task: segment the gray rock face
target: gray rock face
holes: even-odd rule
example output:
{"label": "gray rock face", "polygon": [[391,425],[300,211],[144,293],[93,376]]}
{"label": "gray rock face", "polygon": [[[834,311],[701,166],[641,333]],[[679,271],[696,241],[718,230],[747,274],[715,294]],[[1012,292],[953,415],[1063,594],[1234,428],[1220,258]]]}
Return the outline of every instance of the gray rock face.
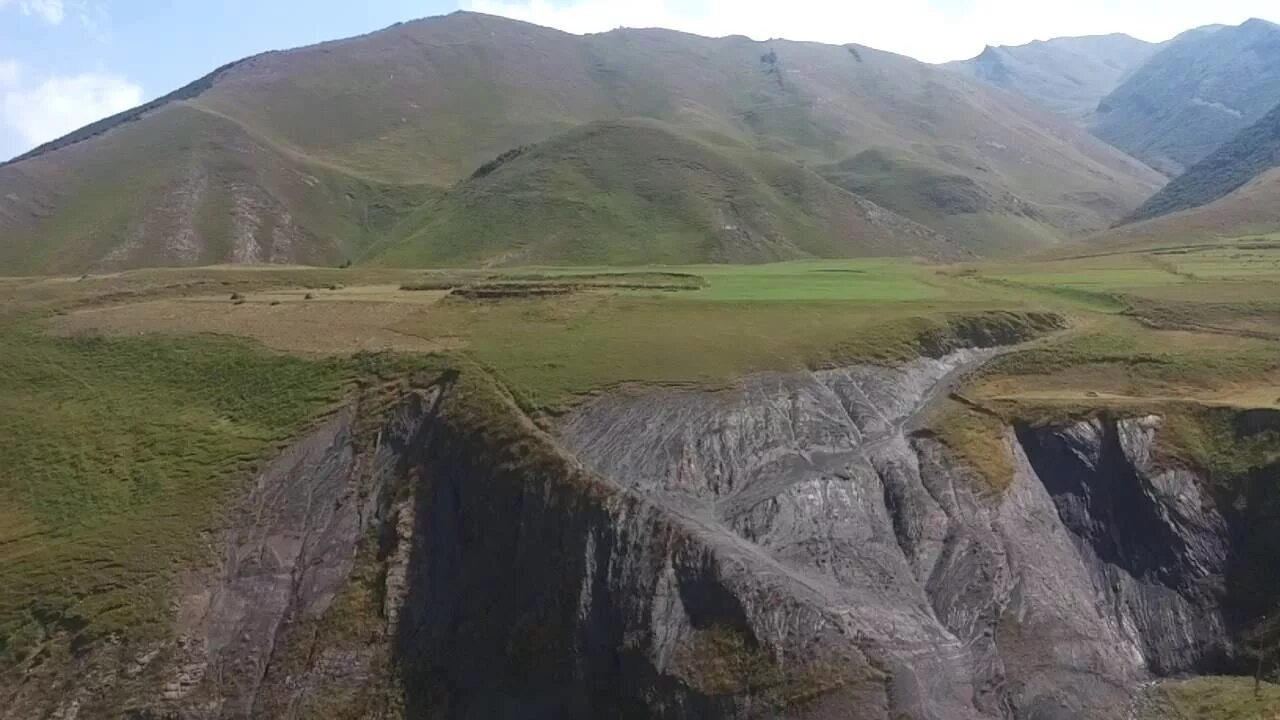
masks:
{"label": "gray rock face", "polygon": [[1009,431],[1006,441],[1015,463],[1015,481],[1005,495],[992,497],[933,440],[907,435],[915,412],[959,370],[983,358],[970,351],[893,370],[868,367],[749,379],[733,392],[715,394],[676,392],[599,399],[573,412],[563,423],[560,440],[592,470],[637,492],[698,533],[716,556],[732,559],[747,584],[768,584],[810,609],[814,623],[802,629],[747,612],[751,633],[774,650],[830,640],[856,647],[886,673],[888,709],[855,716],[1064,718],[1108,713],[1150,674],[1193,671],[1231,648],[1211,581],[1224,572],[1228,553],[1228,525],[1201,491],[1205,483],[1183,470],[1157,470],[1150,457],[1159,418],[1085,423],[1067,428]]}
{"label": "gray rock face", "polygon": [[[260,473],[225,535],[222,569],[212,580],[198,585],[183,599],[178,622],[181,661],[164,689],[164,703],[185,718],[260,718],[263,687],[280,682],[272,674],[273,663],[290,651],[291,631],[298,623],[322,617],[351,572],[359,540],[387,518],[389,487],[403,471],[408,449],[420,433],[431,398],[414,396],[393,413],[370,451],[359,452],[355,444],[356,408],[346,408],[287,449]],[[349,675],[356,660],[337,658],[335,667],[323,667],[334,658],[318,657],[321,673],[336,676]],[[305,688],[272,688],[273,693],[295,694]]]}

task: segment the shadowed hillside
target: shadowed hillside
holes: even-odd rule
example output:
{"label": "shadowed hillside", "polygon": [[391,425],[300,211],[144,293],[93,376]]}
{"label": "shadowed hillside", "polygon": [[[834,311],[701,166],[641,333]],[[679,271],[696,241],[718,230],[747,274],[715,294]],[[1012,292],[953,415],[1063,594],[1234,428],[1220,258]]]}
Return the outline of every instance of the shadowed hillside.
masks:
{"label": "shadowed hillside", "polygon": [[1100,103],[1094,132],[1101,138],[1169,175],[1178,175],[1267,113],[1280,97],[1280,26],[1256,18],[1236,27],[1199,29],[1180,35]]}
{"label": "shadowed hillside", "polygon": [[1120,250],[1159,246],[1164,244],[1206,242],[1214,239],[1280,232],[1280,169],[1271,169],[1228,195],[1208,204],[1118,227],[1088,239],[1078,247],[1089,250]]}
{"label": "shadowed hillside", "polygon": [[1170,183],[1135,212],[1130,219],[1137,221],[1205,205],[1226,196],[1261,174],[1280,165],[1280,105]]}

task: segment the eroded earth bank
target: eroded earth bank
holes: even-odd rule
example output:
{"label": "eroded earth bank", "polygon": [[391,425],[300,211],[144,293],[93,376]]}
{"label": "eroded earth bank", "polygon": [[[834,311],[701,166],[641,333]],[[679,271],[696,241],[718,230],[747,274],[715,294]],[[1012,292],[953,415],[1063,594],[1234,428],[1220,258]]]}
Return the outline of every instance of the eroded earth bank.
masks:
{"label": "eroded earth bank", "polygon": [[[1245,637],[1276,595],[1266,559],[1280,469],[1267,466],[1228,488],[1161,455],[1165,421],[1160,415],[1092,415],[1053,425],[1010,424],[1002,440],[1014,468],[1010,486],[996,490],[924,427],[924,410],[998,350],[952,348],[898,367],[868,366],[747,377],[730,389],[620,391],[599,396],[540,428],[483,372],[446,372],[423,379],[390,409],[355,406],[334,415],[266,466],[218,543],[223,563],[215,573],[187,579],[175,601],[176,639],[102,647],[77,659],[73,675],[32,665],[0,716],[7,718],[563,718],[1026,718],[1131,717],[1143,688],[1154,678],[1217,672],[1249,673]],[[1277,426],[1280,418],[1261,411],[1234,417],[1241,434]]]}

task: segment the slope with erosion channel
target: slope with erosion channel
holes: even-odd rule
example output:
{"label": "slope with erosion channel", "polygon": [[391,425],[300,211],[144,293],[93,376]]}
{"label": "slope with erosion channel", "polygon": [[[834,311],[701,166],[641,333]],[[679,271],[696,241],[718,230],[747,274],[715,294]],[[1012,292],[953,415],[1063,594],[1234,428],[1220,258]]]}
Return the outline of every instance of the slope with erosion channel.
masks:
{"label": "slope with erosion channel", "polygon": [[548,264],[755,263],[795,258],[906,255],[948,258],[968,257],[963,247],[918,224],[834,186],[793,162],[734,143],[718,146],[683,135],[669,126],[649,120],[587,124],[538,145],[510,152],[489,163],[439,201],[425,205],[397,228],[392,238],[371,249],[371,263],[413,267],[440,264],[526,265]]}
{"label": "slope with erosion channel", "polygon": [[[1277,466],[1261,466],[1230,491],[1209,475],[1162,461],[1158,450],[1170,435],[1161,416],[1109,417],[1007,427],[998,448],[1012,457],[1011,485],[996,495],[929,434],[903,436],[900,423],[948,366],[964,365],[962,353],[892,371],[864,368],[752,379],[726,397],[679,393],[601,399],[570,415],[563,427],[565,441],[592,469],[636,489],[716,540],[735,565],[824,608],[827,618],[886,674],[885,717],[1116,717],[1153,677],[1212,672],[1245,672],[1252,661],[1245,647],[1274,593],[1275,572],[1261,569],[1259,549],[1269,535]],[[775,625],[762,607],[747,607],[748,622],[766,647],[823,642],[817,629]],[[1263,411],[1233,415],[1242,435],[1276,438],[1280,416]]]}
{"label": "slope with erosion channel", "polygon": [[[1052,115],[950,72],[869,48],[733,38],[710,39],[661,30],[624,30],[582,37],[491,16],[461,13],[404,24],[362,37],[258,56],[234,64],[167,101],[61,139],[0,169],[0,232],[6,237],[3,272],[82,271],[103,265],[104,257],[125,267],[246,258],[225,250],[272,227],[301,227],[291,261],[335,262],[359,250],[369,233],[386,227],[364,217],[406,210],[430,188],[449,187],[504,151],[548,139],[584,123],[639,116],[664,121],[692,135],[763,149],[813,166],[876,148],[906,155],[940,173],[970,178],[998,196],[1012,192],[1039,210],[1030,224],[1039,236],[1097,231],[1120,218],[1153,192],[1163,180],[1157,174]],[[190,235],[176,218],[204,181],[230,198]],[[169,141],[153,148],[153,138],[178,138],[207,150],[218,162],[175,159]],[[151,238],[176,234],[195,250],[139,252],[134,245],[166,244]],[[261,218],[256,232],[226,220],[226,210]],[[235,128],[211,129],[209,117],[227,119]],[[365,198],[382,187],[395,201]],[[84,176],[97,182],[54,183]]]}

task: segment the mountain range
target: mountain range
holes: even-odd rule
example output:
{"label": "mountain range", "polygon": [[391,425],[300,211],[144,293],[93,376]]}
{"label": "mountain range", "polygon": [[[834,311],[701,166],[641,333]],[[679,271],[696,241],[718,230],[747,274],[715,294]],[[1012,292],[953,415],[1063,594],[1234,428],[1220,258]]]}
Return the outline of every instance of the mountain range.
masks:
{"label": "mountain range", "polygon": [[399,25],[369,35],[243,59],[154,103],[95,124],[0,167],[0,268],[9,273],[65,272],[224,262],[433,262],[504,265],[519,262],[760,260],[817,255],[915,254],[948,257],[1016,251],[1103,229],[1131,212],[1164,182],[1157,173],[1041,107],[953,72],[872,48],[730,37],[711,39],[665,30],[622,30],[585,37],[482,14],[458,13]]}
{"label": "mountain range", "polygon": [[[1280,27],[1264,21],[1198,28],[1160,45],[1121,35],[1053,39],[1015,47],[989,47],[973,59],[937,67],[863,46],[702,37],[658,28],[575,35],[504,18],[463,12],[396,25],[368,35],[245,58],[141,107],[105,119],[0,165],[0,273],[67,273],[219,263],[430,265],[615,264],[772,261],[791,258],[909,255],[951,260],[1028,252],[1162,214],[1222,234],[1245,213],[1222,206],[1264,207],[1269,184],[1255,181],[1276,165],[1274,109],[1280,101]],[[1188,210],[1214,204],[1213,220],[1189,220]]]}
{"label": "mountain range", "polygon": [[1280,26],[1255,18],[1235,27],[1208,26],[1191,30],[1157,46],[1122,36],[1065,38],[1015,47],[988,48],[978,58],[946,66],[1018,95],[1078,122],[1099,137],[1171,176],[1173,180],[1110,231],[1090,240],[1089,246],[1149,244],[1171,239],[1182,240],[1280,230],[1280,216],[1270,209],[1280,202],[1280,187],[1269,173],[1280,161]]}

